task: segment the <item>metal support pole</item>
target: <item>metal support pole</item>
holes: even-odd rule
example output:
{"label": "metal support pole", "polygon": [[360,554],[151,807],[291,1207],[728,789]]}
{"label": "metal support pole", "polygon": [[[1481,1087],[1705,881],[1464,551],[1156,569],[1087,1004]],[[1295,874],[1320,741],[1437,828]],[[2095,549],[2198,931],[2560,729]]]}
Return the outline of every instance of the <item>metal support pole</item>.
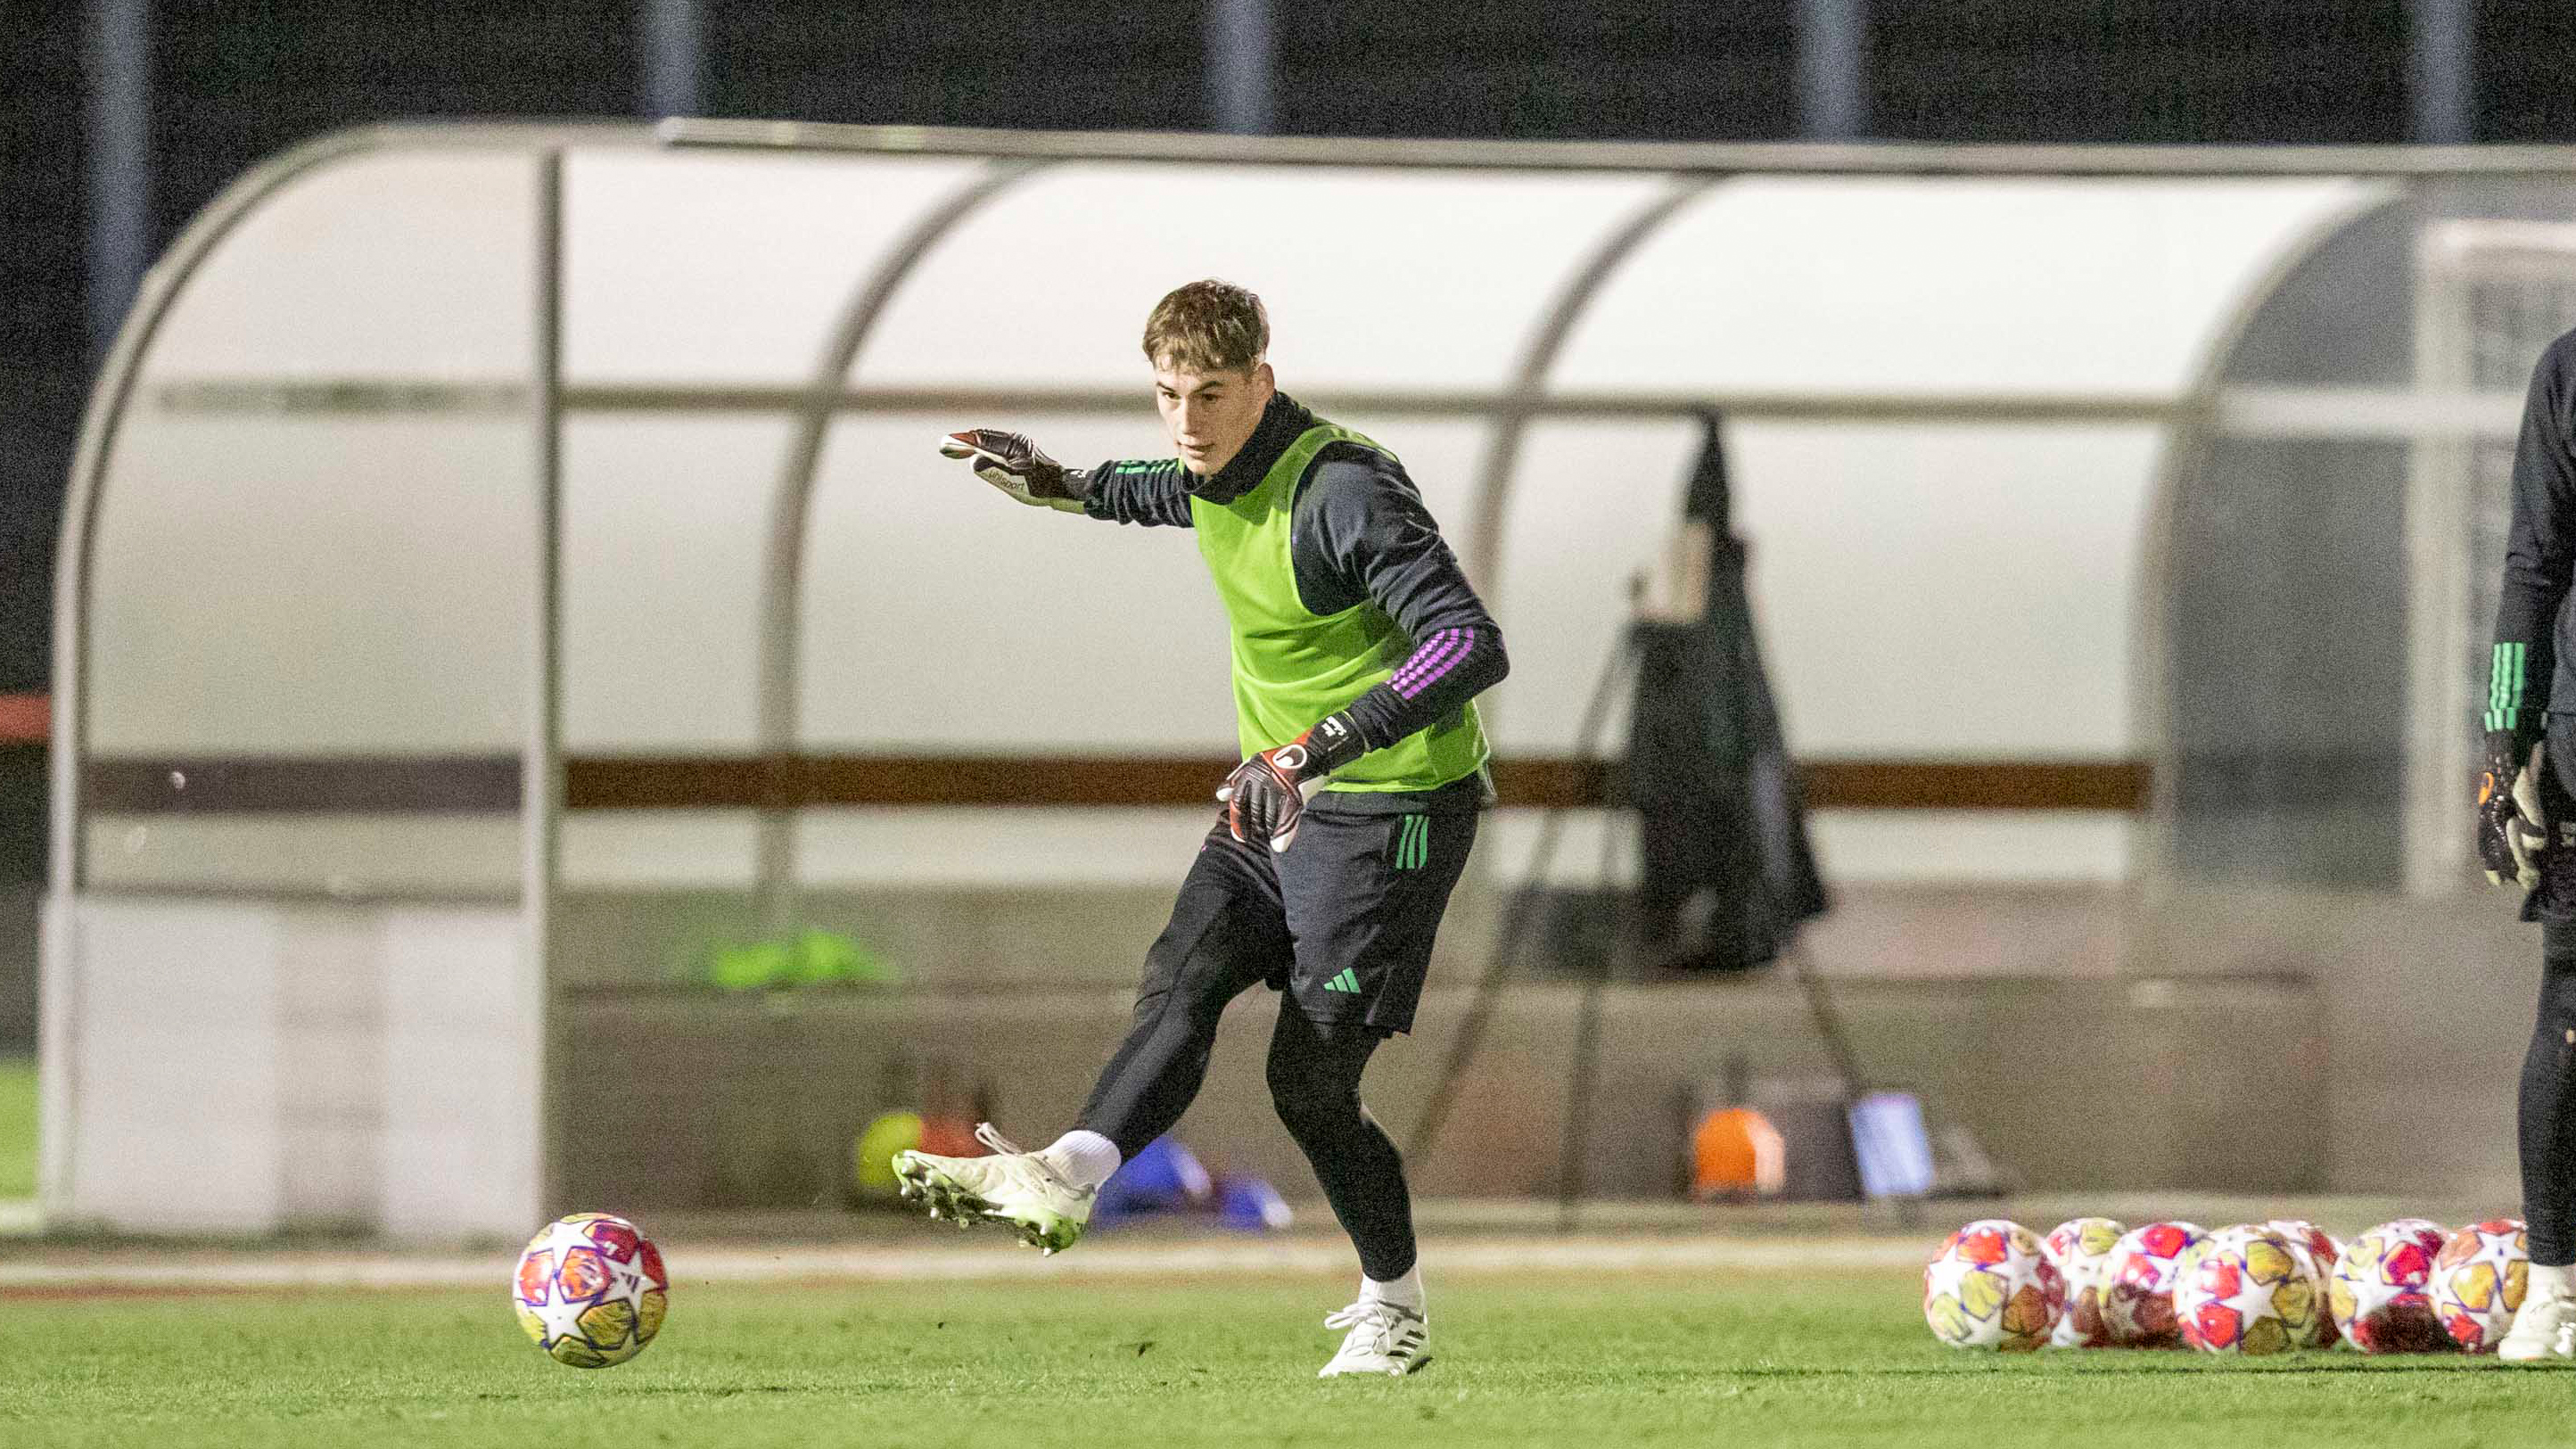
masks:
{"label": "metal support pole", "polygon": [[1206,24],[1206,68],[1212,129],[1232,134],[1259,135],[1275,131],[1276,26],[1272,0],[1210,0]]}
{"label": "metal support pole", "polygon": [[1865,136],[1869,124],[1864,61],[1867,26],[1867,0],[1799,0],[1795,24],[1795,55],[1802,136],[1809,139],[1847,141]]}
{"label": "metal support pole", "polygon": [[2411,0],[2412,45],[2409,62],[2413,141],[2424,144],[2464,145],[2474,141],[2474,98],[2475,12],[2471,0]]}
{"label": "metal support pole", "polygon": [[647,0],[638,13],[642,34],[641,110],[653,118],[698,116],[704,113],[705,22],[700,0]]}
{"label": "metal support pole", "polygon": [[534,1000],[523,1004],[537,1024],[540,1054],[536,1102],[538,1211],[532,1219],[553,1213],[563,1200],[558,1120],[568,1056],[567,1031],[551,970],[551,927],[560,868],[562,671],[561,648],[562,436],[561,421],[561,267],[563,243],[563,154],[549,150],[537,161],[537,233],[534,263],[533,393],[535,512],[526,734],[521,767],[523,844],[521,913]]}
{"label": "metal support pole", "polygon": [[90,0],[88,45],[89,269],[90,328],[94,356],[104,356],[146,270],[150,245],[152,174],[151,143],[151,0]]}

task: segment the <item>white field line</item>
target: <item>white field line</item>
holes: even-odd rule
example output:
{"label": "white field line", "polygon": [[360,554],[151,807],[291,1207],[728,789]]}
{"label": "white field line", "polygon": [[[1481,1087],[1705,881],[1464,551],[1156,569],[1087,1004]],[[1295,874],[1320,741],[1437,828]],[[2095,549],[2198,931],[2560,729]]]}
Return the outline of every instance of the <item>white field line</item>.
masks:
{"label": "white field line", "polygon": [[[1200,1277],[1349,1272],[1354,1262],[1347,1244],[1320,1241],[1280,1243],[1099,1244],[1048,1260],[1026,1250],[865,1246],[682,1246],[665,1253],[676,1284],[805,1281],[887,1282]],[[121,1257],[108,1261],[0,1261],[0,1289],[138,1289],[491,1287],[498,1291],[509,1281],[510,1256],[354,1254],[199,1258]],[[1909,1268],[1921,1265],[1935,1244],[1886,1239],[1742,1240],[1700,1238],[1636,1240],[1481,1239],[1444,1242],[1434,1238],[1424,1244],[1425,1263],[1435,1274],[1576,1271],[1711,1271],[1810,1268]]]}

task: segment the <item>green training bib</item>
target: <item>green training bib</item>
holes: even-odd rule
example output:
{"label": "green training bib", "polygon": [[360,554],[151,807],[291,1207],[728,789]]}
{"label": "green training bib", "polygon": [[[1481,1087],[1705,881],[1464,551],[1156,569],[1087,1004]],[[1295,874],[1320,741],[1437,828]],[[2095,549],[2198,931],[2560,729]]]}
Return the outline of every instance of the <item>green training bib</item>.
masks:
{"label": "green training bib", "polygon": [[[1215,504],[1192,496],[1190,509],[1199,547],[1230,620],[1233,681],[1240,747],[1245,757],[1288,742],[1327,715],[1347,706],[1392,674],[1410,656],[1415,643],[1371,601],[1322,617],[1307,610],[1297,592],[1291,553],[1291,514],[1298,484],[1322,447],[1335,443],[1357,444],[1394,462],[1393,455],[1357,432],[1318,420],[1292,443],[1253,489],[1231,503]],[[1482,766],[1490,754],[1473,702],[1427,728],[1362,758],[1335,776],[1327,790],[1371,792],[1428,790],[1465,777]]]}

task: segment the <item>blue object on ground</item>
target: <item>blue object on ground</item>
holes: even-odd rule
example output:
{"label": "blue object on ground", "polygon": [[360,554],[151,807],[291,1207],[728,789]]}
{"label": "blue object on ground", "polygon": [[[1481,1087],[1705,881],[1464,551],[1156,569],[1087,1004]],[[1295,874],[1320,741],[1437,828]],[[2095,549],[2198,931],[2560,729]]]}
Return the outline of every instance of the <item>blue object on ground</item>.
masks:
{"label": "blue object on ground", "polygon": [[1214,1189],[1208,1171],[1188,1149],[1171,1136],[1158,1137],[1125,1162],[1103,1186],[1094,1206],[1094,1221],[1148,1213],[1181,1210],[1205,1203]]}
{"label": "blue object on ground", "polygon": [[1293,1211],[1272,1185],[1257,1177],[1227,1177],[1218,1181],[1217,1190],[1219,1219],[1227,1228],[1243,1231],[1280,1231],[1292,1226]]}

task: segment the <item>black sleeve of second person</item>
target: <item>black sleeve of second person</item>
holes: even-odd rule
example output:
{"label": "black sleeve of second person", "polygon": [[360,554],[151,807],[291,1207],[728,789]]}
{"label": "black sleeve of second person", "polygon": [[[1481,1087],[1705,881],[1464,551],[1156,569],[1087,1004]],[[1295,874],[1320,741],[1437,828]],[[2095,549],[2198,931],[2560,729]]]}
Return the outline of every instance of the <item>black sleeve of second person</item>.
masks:
{"label": "black sleeve of second person", "polygon": [[1389,681],[1375,686],[1348,709],[1368,746],[1380,749],[1437,722],[1504,677],[1509,666],[1500,629],[1469,583],[1414,486],[1399,468],[1368,450],[1333,447],[1323,453],[1302,482],[1292,519],[1291,558],[1300,599],[1313,614],[1329,615],[1363,602],[1375,603],[1414,642],[1414,653]]}
{"label": "black sleeve of second person", "polygon": [[[2484,724],[2490,729],[2511,729],[2526,737],[2533,735],[2550,704],[2557,654],[2556,625],[2560,608],[2576,578],[2576,436],[2576,332],[2570,332],[2545,349],[2530,384],[2512,474],[2512,509],[2495,636],[2498,647]],[[2576,700],[2557,701],[2576,708]]]}

